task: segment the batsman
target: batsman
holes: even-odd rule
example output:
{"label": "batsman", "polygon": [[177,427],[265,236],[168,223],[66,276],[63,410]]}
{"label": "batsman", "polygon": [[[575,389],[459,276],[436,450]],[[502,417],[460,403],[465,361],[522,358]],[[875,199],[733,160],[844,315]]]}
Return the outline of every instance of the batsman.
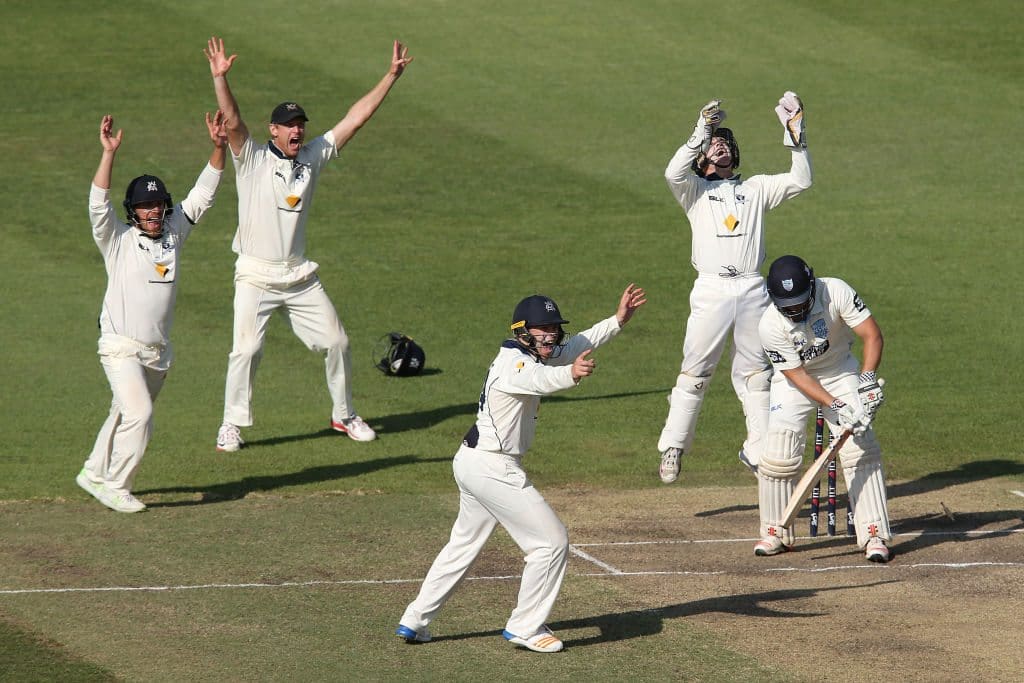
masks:
{"label": "batsman", "polygon": [[[869,561],[886,563],[892,558],[887,544],[891,539],[880,447],[870,423],[884,401],[883,380],[876,378],[883,351],[883,334],[861,297],[841,278],[817,277],[802,258],[788,254],[771,263],[766,284],[773,305],[764,312],[759,324],[759,338],[775,370],[771,381],[768,432],[758,471],[761,539],[755,545],[756,556],[771,556],[790,550],[794,542],[793,527],[785,525],[785,510],[791,498],[804,453],[806,420],[822,404],[831,435],[850,434],[837,450],[854,513],[857,542]],[[862,359],[859,363],[850,350],[858,338],[862,344]]]}

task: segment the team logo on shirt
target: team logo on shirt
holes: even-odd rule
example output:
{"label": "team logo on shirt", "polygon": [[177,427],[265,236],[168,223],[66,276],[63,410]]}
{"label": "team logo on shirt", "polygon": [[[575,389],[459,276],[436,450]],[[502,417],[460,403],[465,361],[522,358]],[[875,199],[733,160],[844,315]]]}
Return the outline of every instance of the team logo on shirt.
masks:
{"label": "team logo on shirt", "polygon": [[866,306],[862,299],[861,299],[855,291],[853,300],[853,304],[855,308],[858,312],[864,310]]}
{"label": "team logo on shirt", "polygon": [[770,361],[774,364],[783,363],[785,359],[782,354],[776,351],[769,349],[764,349]]}
{"label": "team logo on shirt", "polygon": [[828,328],[824,319],[817,319],[812,325],[812,329],[816,337],[822,339],[827,339],[828,335]]}
{"label": "team logo on shirt", "polygon": [[734,231],[736,227],[739,223],[738,219],[730,213],[724,220],[723,223],[730,232]]}
{"label": "team logo on shirt", "polygon": [[161,278],[165,277],[167,272],[170,271],[168,267],[162,264],[154,264],[155,269]]}

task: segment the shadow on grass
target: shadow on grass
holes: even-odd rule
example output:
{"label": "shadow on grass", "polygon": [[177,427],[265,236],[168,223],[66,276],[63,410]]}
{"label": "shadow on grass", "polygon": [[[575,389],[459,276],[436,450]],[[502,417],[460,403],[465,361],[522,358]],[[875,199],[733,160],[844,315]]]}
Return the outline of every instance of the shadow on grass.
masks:
{"label": "shadow on grass", "polygon": [[[474,402],[393,415],[366,420],[373,428],[385,434],[428,428],[451,418],[461,416],[473,417],[479,408],[478,403]],[[656,393],[664,393],[664,389],[578,397],[556,396],[544,397],[544,402],[566,402],[599,400],[624,398]],[[295,440],[307,438],[318,438],[324,434],[316,433],[294,437],[282,437],[281,440]],[[473,424],[468,420],[466,426],[467,431]],[[332,434],[332,430],[325,430],[325,434]],[[265,440],[257,443],[266,443],[271,440]]]}
{"label": "shadow on grass", "polygon": [[[954,469],[930,473],[918,479],[887,485],[887,496],[889,500],[900,497],[936,491],[953,485],[999,477],[1024,475],[1024,462],[1002,459],[991,459],[964,463]],[[756,511],[759,507],[755,505],[733,505],[694,513],[696,517],[707,517],[735,512]],[[845,506],[846,493],[840,490],[840,502]],[[808,513],[805,509],[797,520],[806,520]]]}
{"label": "shadow on grass", "polygon": [[297,486],[353,477],[397,466],[451,461],[451,456],[425,459],[409,455],[348,463],[311,467],[294,473],[245,477],[240,480],[205,486],[190,486],[170,487],[137,491],[137,495],[158,494],[199,494],[199,500],[190,500],[148,503],[149,508],[193,506],[241,499],[251,492],[263,492],[291,486]]}
{"label": "shadow on grass", "polygon": [[[658,608],[606,614],[596,616],[552,622],[548,625],[556,632],[575,629],[597,629],[599,633],[593,636],[564,640],[567,647],[580,647],[653,635],[662,632],[665,619],[683,618],[703,614],[718,613],[775,618],[812,618],[824,615],[813,612],[797,612],[779,608],[787,601],[812,598],[823,592],[877,586],[896,582],[891,580],[872,583],[814,589],[792,589],[715,597]],[[434,636],[433,641],[458,640],[482,637],[501,636],[501,629],[444,636]]]}

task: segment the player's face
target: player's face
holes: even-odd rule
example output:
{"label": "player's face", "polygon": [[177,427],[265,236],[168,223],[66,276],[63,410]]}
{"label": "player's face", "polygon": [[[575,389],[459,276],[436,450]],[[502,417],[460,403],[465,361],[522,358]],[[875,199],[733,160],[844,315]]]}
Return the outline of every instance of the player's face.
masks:
{"label": "player's face", "polygon": [[804,322],[807,318],[813,303],[813,297],[803,303],[784,307],[777,307],[781,314],[794,322]]}
{"label": "player's face", "polygon": [[132,207],[138,221],[139,228],[149,236],[154,238],[160,236],[162,231],[165,209],[166,207],[163,201],[155,200],[138,203]]}
{"label": "player's face", "polygon": [[725,139],[720,137],[713,137],[707,153],[707,157],[713,165],[719,168],[730,168],[732,165],[732,158],[729,146]]}
{"label": "player's face", "polygon": [[270,124],[270,133],[275,145],[286,156],[290,158],[295,158],[302,146],[305,134],[305,121],[301,118],[297,118],[283,124]]}
{"label": "player's face", "polygon": [[528,327],[527,330],[534,340],[534,347],[538,355],[543,359],[550,358],[559,341],[560,333],[560,326],[555,324],[536,327]]}

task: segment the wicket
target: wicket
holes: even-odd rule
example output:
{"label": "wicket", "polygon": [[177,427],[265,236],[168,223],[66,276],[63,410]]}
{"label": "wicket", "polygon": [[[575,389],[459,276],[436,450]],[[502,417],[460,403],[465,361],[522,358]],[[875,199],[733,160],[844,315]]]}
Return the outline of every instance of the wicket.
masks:
{"label": "wicket", "polygon": [[[828,466],[827,475],[827,535],[836,536],[837,467],[837,460],[833,460]],[[812,489],[810,500],[810,526],[809,533],[811,537],[817,537],[819,530],[820,500],[821,486],[820,479]],[[814,459],[817,460],[822,454],[824,442],[825,424],[823,409],[818,407],[816,415],[814,449]],[[851,503],[847,494],[846,529],[847,535],[855,535],[854,518]],[[829,433],[830,444],[834,437]]]}

